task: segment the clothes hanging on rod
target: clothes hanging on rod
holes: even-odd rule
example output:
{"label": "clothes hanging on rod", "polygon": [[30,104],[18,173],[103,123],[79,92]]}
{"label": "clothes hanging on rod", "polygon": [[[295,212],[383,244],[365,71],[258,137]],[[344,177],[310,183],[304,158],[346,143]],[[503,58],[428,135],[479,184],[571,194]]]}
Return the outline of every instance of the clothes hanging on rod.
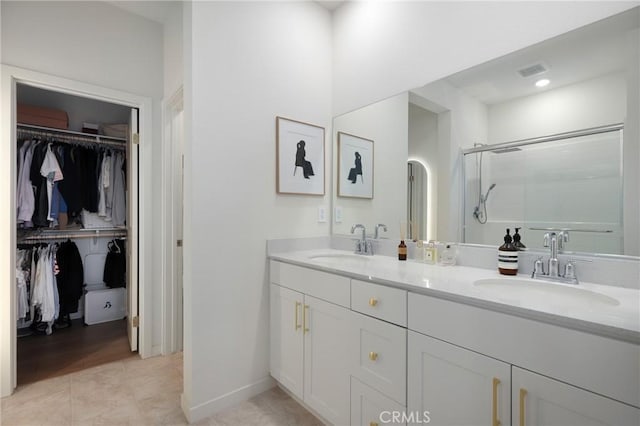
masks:
{"label": "clothes hanging on rod", "polygon": [[55,227],[59,224],[66,225],[67,220],[71,222],[80,222],[82,210],[97,214],[112,227],[123,227],[126,222],[126,167],[125,152],[97,146],[81,146],[60,143],[54,140],[26,139],[19,142],[17,194],[17,218],[19,226],[26,228],[37,227]]}
{"label": "clothes hanging on rod", "polygon": [[70,326],[70,314],[77,312],[84,285],[84,273],[82,261],[76,244],[69,240],[60,244],[52,244],[18,245],[16,260],[16,280],[18,299],[17,320],[30,318],[31,322],[30,328],[34,331],[40,333],[51,334],[55,325],[58,328]]}

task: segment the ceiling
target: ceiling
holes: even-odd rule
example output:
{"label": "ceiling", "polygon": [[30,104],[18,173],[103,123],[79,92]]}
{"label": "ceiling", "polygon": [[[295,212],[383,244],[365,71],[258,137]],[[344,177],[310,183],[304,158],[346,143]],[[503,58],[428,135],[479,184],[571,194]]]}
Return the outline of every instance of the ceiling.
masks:
{"label": "ceiling", "polygon": [[[627,45],[628,31],[638,27],[640,22],[640,6],[628,11],[551,39],[447,77],[447,81],[483,103],[489,105],[503,102],[512,99],[579,82],[625,69],[628,54]],[[543,64],[548,70],[542,74],[524,78],[517,71],[538,63]],[[552,82],[543,89],[536,88],[534,82],[541,78],[547,78]]]}
{"label": "ceiling", "polygon": [[[159,23],[164,24],[169,15],[181,4],[181,0],[135,0],[131,1],[123,0],[118,1],[108,1],[106,2],[134,14]],[[332,12],[346,2],[346,0],[336,0],[332,1],[322,0],[313,0],[324,8]]]}

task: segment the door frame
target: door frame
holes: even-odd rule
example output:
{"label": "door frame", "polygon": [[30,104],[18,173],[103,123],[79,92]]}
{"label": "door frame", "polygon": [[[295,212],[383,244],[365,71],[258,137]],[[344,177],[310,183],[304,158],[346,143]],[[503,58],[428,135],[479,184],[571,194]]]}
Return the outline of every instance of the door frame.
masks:
{"label": "door frame", "polygon": [[0,397],[10,396],[17,385],[17,339],[15,315],[16,311],[15,268],[16,226],[15,208],[16,160],[17,155],[16,136],[16,85],[20,83],[40,88],[140,109],[140,122],[138,184],[141,189],[139,196],[138,223],[131,226],[133,238],[138,238],[139,334],[139,354],[143,359],[152,355],[152,290],[151,286],[152,222],[151,210],[152,166],[151,158],[152,148],[152,102],[151,98],[7,65],[2,64],[0,75],[0,239],[0,322]]}
{"label": "door frame", "polygon": [[[162,184],[162,207],[161,217],[163,233],[162,256],[164,263],[164,269],[162,273],[162,302],[163,306],[162,325],[162,354],[170,354],[183,349],[184,327],[181,291],[183,287],[179,282],[177,265],[179,257],[183,255],[182,250],[177,247],[177,240],[183,238],[183,233],[178,228],[177,220],[183,220],[183,216],[176,213],[175,208],[182,208],[184,200],[184,191],[177,191],[177,186],[182,184],[181,164],[184,153],[184,121],[181,129],[176,129],[176,119],[184,110],[184,101],[183,88],[181,85],[169,98],[163,101],[163,139]],[[175,133],[181,131],[181,136]]]}

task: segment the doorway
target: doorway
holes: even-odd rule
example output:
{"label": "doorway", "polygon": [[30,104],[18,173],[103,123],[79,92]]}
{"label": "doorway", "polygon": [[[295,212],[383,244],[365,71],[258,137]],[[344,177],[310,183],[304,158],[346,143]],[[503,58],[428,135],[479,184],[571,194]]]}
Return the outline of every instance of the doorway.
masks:
{"label": "doorway", "polygon": [[[0,351],[0,396],[9,396],[21,381],[18,372],[19,345],[34,351],[33,344],[59,352],[64,348],[69,349],[69,342],[76,340],[86,341],[81,335],[94,335],[95,341],[103,340],[105,336],[115,334],[120,341],[127,343],[124,353],[128,356],[137,349],[142,357],[150,356],[150,322],[145,321],[145,301],[150,302],[148,287],[144,285],[150,263],[147,258],[148,237],[143,237],[143,217],[148,216],[145,191],[140,191],[150,179],[150,157],[144,148],[150,143],[151,127],[151,103],[150,99],[18,68],[2,65],[2,119],[1,170],[0,199],[7,202],[0,215],[0,234],[10,243],[0,249],[0,257],[9,261],[0,263],[1,286]],[[120,170],[126,179],[124,219],[115,226],[86,225],[99,217],[92,217],[86,221],[79,214],[73,226],[60,227],[60,218],[47,217],[47,222],[37,228],[18,230],[19,222],[16,216],[18,172],[15,160],[21,156],[18,146],[19,137],[30,142],[38,138],[47,149],[74,150],[87,143],[96,151],[114,153],[118,150],[121,159]],[[87,255],[102,255],[103,264],[107,254],[101,247],[108,246],[117,239],[127,242],[120,244],[127,258],[125,288],[117,284],[108,288],[93,288],[83,287],[81,300],[77,300],[77,310],[70,309],[64,323],[57,324],[41,312],[32,317],[31,312],[22,316],[21,323],[16,322],[23,310],[17,301],[22,292],[16,285],[17,243],[35,247],[43,244],[53,252],[61,242],[73,242],[93,248],[82,258],[81,249],[75,248],[83,263],[88,261]],[[56,122],[19,123],[17,102],[36,98],[76,103],[76,114],[67,114],[71,129]],[[94,122],[81,115],[89,110],[88,105],[112,106],[126,112],[127,117],[124,123],[128,125],[124,135],[93,135],[103,131],[93,128]],[[43,332],[43,336],[31,336],[35,341],[24,345],[18,343],[18,327],[28,325],[24,329],[44,319],[38,330]],[[108,310],[112,317],[104,316],[105,310],[97,312],[87,300],[105,307],[122,309]],[[92,360],[84,364],[87,368],[100,362],[100,356],[94,356]],[[85,273],[81,284],[105,284],[96,282],[87,283],[88,277]],[[110,362],[109,355],[100,351],[103,361]],[[56,150],[56,157],[62,162],[64,157]],[[45,371],[43,378],[57,373]],[[99,276],[102,271],[93,269],[93,274]],[[102,256],[93,256],[90,262],[94,262]],[[48,339],[37,342],[38,337]],[[21,112],[21,121],[26,116]]]}

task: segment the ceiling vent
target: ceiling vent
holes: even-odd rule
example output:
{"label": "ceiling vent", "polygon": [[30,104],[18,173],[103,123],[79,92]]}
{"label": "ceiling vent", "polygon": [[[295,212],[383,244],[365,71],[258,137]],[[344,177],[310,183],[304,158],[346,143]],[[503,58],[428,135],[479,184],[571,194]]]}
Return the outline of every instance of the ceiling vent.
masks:
{"label": "ceiling vent", "polygon": [[526,78],[537,75],[542,74],[548,71],[547,67],[541,63],[539,63],[524,68],[517,71],[522,77]]}

